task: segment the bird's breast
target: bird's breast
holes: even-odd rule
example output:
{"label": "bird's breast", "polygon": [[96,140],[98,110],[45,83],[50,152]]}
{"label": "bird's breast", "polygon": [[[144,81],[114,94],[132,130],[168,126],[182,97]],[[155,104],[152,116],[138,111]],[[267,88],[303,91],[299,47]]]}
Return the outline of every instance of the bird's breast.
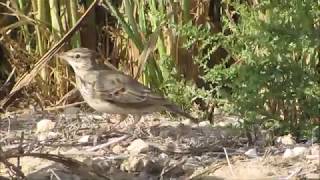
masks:
{"label": "bird's breast", "polygon": [[121,104],[114,102],[104,100],[97,98],[90,98],[83,96],[85,100],[88,104],[90,106],[97,111],[102,112],[113,114],[134,114],[151,113],[156,111],[160,111],[162,110],[161,108],[157,106],[151,105],[147,107],[142,108],[133,104],[128,103],[128,104],[121,103]]}

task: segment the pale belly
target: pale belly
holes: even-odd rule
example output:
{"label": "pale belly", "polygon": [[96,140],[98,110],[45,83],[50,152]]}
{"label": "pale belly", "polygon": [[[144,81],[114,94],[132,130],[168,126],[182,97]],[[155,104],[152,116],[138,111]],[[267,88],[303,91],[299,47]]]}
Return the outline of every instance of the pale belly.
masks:
{"label": "pale belly", "polygon": [[[137,106],[126,104],[129,105],[124,107],[122,106],[118,106],[113,103],[96,98],[92,98],[92,92],[90,92],[90,87],[78,87],[79,90],[81,94],[84,99],[88,104],[90,106],[97,111],[106,113],[115,114],[143,114],[155,112],[165,110],[164,107],[154,106],[153,105],[141,107],[142,106]],[[78,85],[82,83],[77,83]],[[91,84],[87,85],[90,86],[90,85]]]}
{"label": "pale belly", "polygon": [[97,111],[106,113],[115,114],[142,114],[155,112],[164,110],[162,109],[164,108],[154,106],[150,106],[142,108],[137,108],[128,106],[125,108],[118,106],[113,103],[111,103],[97,99],[92,99],[88,100],[85,98],[84,98],[85,100],[88,104],[90,106]]}

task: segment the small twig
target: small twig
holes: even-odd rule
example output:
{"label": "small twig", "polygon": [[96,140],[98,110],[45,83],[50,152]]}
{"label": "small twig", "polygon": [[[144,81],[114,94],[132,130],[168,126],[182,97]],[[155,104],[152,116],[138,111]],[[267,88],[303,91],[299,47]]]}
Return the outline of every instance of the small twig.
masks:
{"label": "small twig", "polygon": [[264,153],[263,158],[262,156],[262,160],[266,160],[271,154],[271,149],[269,148],[268,147]]}
{"label": "small twig", "polygon": [[63,102],[65,100],[71,96],[79,90],[76,88],[73,89],[64,95],[56,104],[56,106],[57,106]]}
{"label": "small twig", "polygon": [[164,179],[164,176],[175,168],[179,166],[180,166],[186,162],[186,159],[185,158],[181,160],[176,164],[172,166],[170,166],[166,168],[165,167],[163,168],[160,176],[162,177],[159,179]]}
{"label": "small twig", "polygon": [[17,176],[23,179],[25,178],[25,177],[24,173],[20,170],[21,169],[17,167],[13,164],[8,161],[9,157],[7,157],[2,149],[1,145],[0,148],[0,162],[4,164],[6,168],[7,168]]}
{"label": "small twig", "polygon": [[163,164],[164,168],[163,166],[162,170],[160,174],[160,180],[163,180],[164,179],[165,169],[166,171],[165,166],[167,166],[168,165],[170,160],[168,159],[163,163],[164,165]]}
{"label": "small twig", "polygon": [[96,151],[96,150],[104,148],[117,143],[126,139],[131,136],[127,135],[124,135],[118,138],[115,138],[106,143],[98,145],[94,147],[87,149],[87,151]]}
{"label": "small twig", "polygon": [[112,155],[103,157],[103,159],[110,160],[124,160],[129,158],[129,155],[126,155],[122,154],[120,155]]}
{"label": "small twig", "polygon": [[226,148],[222,148],[224,149],[224,151],[228,164],[228,166],[230,170],[233,177],[236,175],[234,174],[232,166],[229,160],[228,154]]}
{"label": "small twig", "polygon": [[16,70],[16,66],[15,68],[14,66],[11,72],[8,77],[4,83],[0,88],[0,90],[1,92],[4,88],[5,90],[5,88],[8,84],[10,80],[13,76]]}
{"label": "small twig", "polygon": [[212,174],[217,170],[224,166],[225,166],[226,162],[224,161],[219,161],[221,162],[216,162],[211,164],[211,165],[207,167],[203,170],[195,174],[192,174],[189,178],[190,180],[197,179],[198,179],[203,176],[206,175]]}
{"label": "small twig", "polygon": [[10,134],[11,128],[11,117],[9,115],[7,119],[8,119],[8,128],[7,133]]}
{"label": "small twig", "polygon": [[50,168],[49,170],[48,168],[49,173],[50,171],[51,173],[52,174],[50,179],[54,179],[51,177],[54,176],[57,180],[61,180],[61,179],[55,172],[55,171]]}
{"label": "small twig", "polygon": [[57,110],[58,109],[64,109],[70,107],[72,107],[78,105],[85,104],[85,101],[81,101],[83,102],[78,102],[70,104],[58,106],[50,107],[44,109],[44,110],[49,111]]}
{"label": "small twig", "polygon": [[[118,69],[105,58],[101,55],[101,57],[100,57],[103,61],[105,65],[112,69],[112,70],[119,71]],[[100,51],[99,54],[102,54]]]}
{"label": "small twig", "polygon": [[306,171],[302,172],[301,173],[302,169],[298,174],[298,176],[305,176],[307,174],[313,173],[317,171],[318,169],[319,168],[315,167],[314,168],[310,170],[310,169]]}
{"label": "small twig", "polygon": [[[300,173],[302,169],[302,167],[297,168],[294,172],[291,173],[290,175],[284,178],[283,178],[283,180],[289,180],[289,179],[292,179],[293,176],[297,175],[298,173]],[[282,178],[281,178],[282,179]]]}
{"label": "small twig", "polygon": [[[105,175],[100,173],[95,170],[90,166],[86,165],[86,164],[75,159],[70,158],[62,155],[49,154],[41,153],[25,153],[23,154],[12,154],[5,156],[8,158],[14,158],[19,156],[22,157],[26,157],[26,156],[39,158],[48,160],[63,164],[63,165],[67,167],[73,172],[81,176],[85,179],[94,179],[98,180],[107,179],[109,178]],[[18,172],[20,171],[21,173],[20,169]],[[0,154],[1,155],[1,151]]]}
{"label": "small twig", "polygon": [[[24,153],[23,144],[24,137],[24,133],[22,130],[21,134],[20,141],[18,149],[19,153],[22,154]],[[21,168],[20,161],[20,157],[17,157],[17,166],[20,170]]]}
{"label": "small twig", "polygon": [[5,111],[5,113],[0,113],[0,118],[3,119],[11,118],[10,116],[16,115],[23,114],[31,112],[30,109],[19,109],[19,110],[8,112],[9,111]]}
{"label": "small twig", "polygon": [[17,167],[13,164],[8,161],[8,160],[5,159],[1,160],[0,158],[0,162],[2,162],[6,167],[7,168],[12,172],[13,172],[14,175],[22,178],[23,180],[25,177],[24,173],[20,170],[21,169]]}

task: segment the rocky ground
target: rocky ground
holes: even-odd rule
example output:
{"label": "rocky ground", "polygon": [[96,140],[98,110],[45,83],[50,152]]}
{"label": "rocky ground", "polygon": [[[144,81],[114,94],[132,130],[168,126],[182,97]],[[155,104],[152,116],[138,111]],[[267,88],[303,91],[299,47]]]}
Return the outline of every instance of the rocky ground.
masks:
{"label": "rocky ground", "polygon": [[[0,180],[26,176],[29,179],[59,179],[64,180],[95,179],[127,180],[134,179],[138,180],[171,179],[202,179],[206,180],[211,179],[217,180],[224,179],[320,179],[319,145],[312,140],[302,143],[296,143],[294,137],[288,136],[270,138],[266,133],[258,130],[253,139],[255,144],[250,146],[248,134],[236,128],[239,118],[219,114],[215,115],[215,127],[206,121],[194,124],[187,120],[174,121],[159,114],[147,115],[135,126],[130,127],[130,118],[123,122],[117,123],[118,116],[103,115],[92,113],[84,113],[76,108],[67,108],[64,112],[56,113],[50,113],[28,112],[16,114],[6,114],[0,120]],[[276,140],[274,146],[267,145]]]}

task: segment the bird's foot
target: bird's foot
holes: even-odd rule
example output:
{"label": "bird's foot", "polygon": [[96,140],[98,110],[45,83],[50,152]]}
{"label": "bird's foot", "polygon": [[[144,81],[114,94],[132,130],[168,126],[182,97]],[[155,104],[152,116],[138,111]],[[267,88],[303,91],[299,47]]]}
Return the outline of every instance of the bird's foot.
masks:
{"label": "bird's foot", "polygon": [[133,115],[133,122],[129,123],[131,124],[126,123],[126,127],[128,127],[128,131],[130,134],[134,134],[136,129],[137,129],[137,125],[139,122],[141,118],[141,115]]}

